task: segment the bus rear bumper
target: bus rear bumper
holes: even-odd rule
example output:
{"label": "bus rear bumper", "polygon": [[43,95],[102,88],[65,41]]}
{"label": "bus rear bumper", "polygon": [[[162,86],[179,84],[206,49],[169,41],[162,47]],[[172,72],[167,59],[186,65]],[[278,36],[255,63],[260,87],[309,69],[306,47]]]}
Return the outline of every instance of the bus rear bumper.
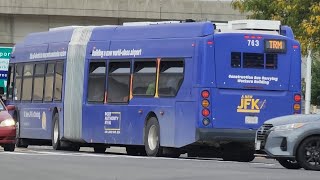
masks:
{"label": "bus rear bumper", "polygon": [[254,143],[255,139],[255,135],[256,131],[254,130],[249,130],[229,129],[223,129],[205,128],[198,128],[196,131],[196,137],[197,141],[208,142],[241,142]]}

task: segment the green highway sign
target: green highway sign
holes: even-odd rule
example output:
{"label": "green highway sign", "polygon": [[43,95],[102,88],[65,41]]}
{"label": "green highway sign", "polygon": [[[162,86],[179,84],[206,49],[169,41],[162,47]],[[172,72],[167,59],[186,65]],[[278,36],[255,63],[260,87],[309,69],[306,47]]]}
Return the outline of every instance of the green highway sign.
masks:
{"label": "green highway sign", "polygon": [[12,47],[0,47],[0,88],[4,88],[4,93],[6,93],[7,78],[8,76],[9,60],[11,55],[12,49]]}
{"label": "green highway sign", "polygon": [[10,59],[10,56],[12,51],[12,47],[0,47],[0,59]]}

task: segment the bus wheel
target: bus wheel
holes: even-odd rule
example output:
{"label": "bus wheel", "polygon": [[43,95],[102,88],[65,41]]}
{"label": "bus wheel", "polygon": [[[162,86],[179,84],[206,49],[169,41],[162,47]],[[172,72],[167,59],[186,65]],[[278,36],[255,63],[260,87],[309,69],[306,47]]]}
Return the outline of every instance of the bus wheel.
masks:
{"label": "bus wheel", "polygon": [[106,149],[106,147],[94,147],[94,152],[97,153],[105,153]]}
{"label": "bus wheel", "polygon": [[146,154],[149,156],[155,156],[153,157],[161,156],[162,154],[162,149],[160,146],[160,131],[159,124],[157,118],[153,117],[151,117],[147,122],[145,129],[145,133],[144,140]]}
{"label": "bus wheel", "polygon": [[59,116],[57,112],[54,116],[53,120],[54,124],[53,122],[52,135],[52,146],[54,150],[61,150],[60,134],[59,129]]}
{"label": "bus wheel", "polygon": [[299,146],[298,150],[297,151],[297,160],[301,166],[302,167],[307,170],[311,170],[320,171],[320,137],[318,136],[312,136],[302,141],[302,142]]}
{"label": "bus wheel", "polygon": [[20,125],[19,121],[17,121],[16,126],[16,147],[23,148],[27,148],[28,146],[29,145],[25,142],[24,141],[24,140],[20,138]]}

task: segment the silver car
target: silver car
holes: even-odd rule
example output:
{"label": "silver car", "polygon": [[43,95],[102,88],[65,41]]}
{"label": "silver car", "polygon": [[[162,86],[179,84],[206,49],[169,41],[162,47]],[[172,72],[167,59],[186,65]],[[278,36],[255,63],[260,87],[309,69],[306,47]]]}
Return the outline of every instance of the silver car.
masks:
{"label": "silver car", "polygon": [[320,114],[314,114],[312,115],[292,115],[279,117],[271,119],[265,122],[262,127],[259,128],[256,134],[256,138],[255,142],[257,151],[261,151],[267,153],[267,155],[278,160],[280,164],[286,168],[291,169],[298,169],[303,168],[309,170],[320,170]]}

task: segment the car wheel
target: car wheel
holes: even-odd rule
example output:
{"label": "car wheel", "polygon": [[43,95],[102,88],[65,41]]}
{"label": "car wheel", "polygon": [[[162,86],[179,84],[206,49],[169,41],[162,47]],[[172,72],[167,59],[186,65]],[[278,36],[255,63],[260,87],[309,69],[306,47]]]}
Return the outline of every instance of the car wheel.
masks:
{"label": "car wheel", "polygon": [[301,167],[299,163],[297,161],[288,159],[277,159],[277,160],[284,168],[291,169],[300,169]]}
{"label": "car wheel", "polygon": [[160,145],[160,131],[159,124],[157,118],[153,117],[151,117],[147,122],[147,124],[145,128],[145,134],[144,141],[146,154],[149,156],[155,156],[153,157],[161,156],[162,154],[162,149]]}
{"label": "car wheel", "polygon": [[15,149],[15,144],[7,144],[5,145],[4,146],[4,151],[8,151],[13,152]]}
{"label": "car wheel", "polygon": [[52,146],[54,150],[61,150],[60,134],[59,129],[59,116],[57,112],[54,116],[53,120],[54,124],[53,122],[52,135]]}
{"label": "car wheel", "polygon": [[307,170],[313,170],[320,171],[320,137],[318,136],[312,136],[314,137],[310,137],[302,141],[297,151],[297,160],[301,166],[302,167]]}

